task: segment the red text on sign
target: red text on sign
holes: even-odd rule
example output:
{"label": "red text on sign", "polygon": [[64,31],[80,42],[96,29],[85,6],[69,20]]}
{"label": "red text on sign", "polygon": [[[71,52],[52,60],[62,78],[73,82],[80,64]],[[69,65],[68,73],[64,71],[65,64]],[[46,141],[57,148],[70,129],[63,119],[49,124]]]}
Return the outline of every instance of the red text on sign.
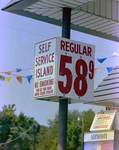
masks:
{"label": "red text on sign", "polygon": [[54,53],[50,53],[52,54],[49,54],[38,57],[35,58],[35,66],[38,66],[46,64],[53,62],[54,62]]}
{"label": "red text on sign", "polygon": [[54,84],[54,79],[53,78],[51,79],[40,81],[40,87],[42,87],[52,85]]}
{"label": "red text on sign", "polygon": [[49,49],[51,46],[51,42],[47,42],[49,43],[46,43],[39,45],[39,54],[42,53],[49,51]]}
{"label": "red text on sign", "polygon": [[91,79],[93,79],[94,73],[94,64],[92,60],[89,62],[89,72],[90,70],[89,77]]}
{"label": "red text on sign", "polygon": [[[86,62],[82,59],[78,59],[80,60],[77,60],[75,67],[75,69],[77,76],[75,79],[74,84],[74,88],[75,92],[78,96],[82,96],[85,95],[86,91],[87,93],[87,83],[86,78],[88,70]],[[81,73],[81,69],[82,67],[82,71]]]}
{"label": "red text on sign", "polygon": [[42,68],[44,67],[37,69],[36,70],[36,78],[42,77],[50,75],[54,74],[53,73],[53,66],[48,66],[46,67]]}
{"label": "red text on sign", "polygon": [[64,82],[60,81],[58,81],[59,88],[61,92],[66,94],[70,92],[72,84],[72,71],[71,73],[70,69],[66,68],[66,63],[72,63],[72,57],[63,55],[61,55],[60,61],[60,65],[59,72],[60,76],[65,76],[65,74],[67,78],[66,82],[66,86],[64,86]]}
{"label": "red text on sign", "polygon": [[86,45],[82,46],[79,44],[78,44],[71,42],[61,40],[60,50],[61,48],[61,50],[73,53],[78,54],[84,55],[92,57],[92,48],[88,46],[84,46]]}
{"label": "red text on sign", "polygon": [[[64,85],[64,81],[58,81],[58,86],[61,93],[66,94],[67,94],[71,91],[72,85],[73,83],[74,90],[76,94],[76,95],[80,96],[84,96],[86,94],[88,87],[87,81],[86,79],[88,75],[90,77],[88,78],[92,80],[94,76],[94,62],[91,60],[88,65],[83,59],[78,59],[75,64],[75,68],[76,76],[74,80],[74,84],[73,81],[72,77],[73,75],[72,70],[69,69],[71,68],[67,68],[66,65],[67,63],[72,64],[72,58],[71,56],[61,55],[60,59],[59,76],[66,76],[66,82]],[[89,74],[88,71],[88,67],[89,69]]]}
{"label": "red text on sign", "polygon": [[35,88],[38,88],[38,82],[35,82]]}

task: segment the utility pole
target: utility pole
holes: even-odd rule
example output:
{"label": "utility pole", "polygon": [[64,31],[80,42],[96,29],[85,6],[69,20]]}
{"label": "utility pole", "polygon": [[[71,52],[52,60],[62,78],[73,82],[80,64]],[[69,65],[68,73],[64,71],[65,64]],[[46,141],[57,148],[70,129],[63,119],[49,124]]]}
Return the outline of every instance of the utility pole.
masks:
{"label": "utility pole", "polygon": [[[59,99],[59,123],[58,138],[58,150],[66,150],[67,144],[67,123],[68,107],[68,98],[63,98]],[[70,39],[70,30],[71,14],[71,8],[63,8],[62,11],[63,11],[62,16],[62,37]]]}
{"label": "utility pole", "polygon": [[82,118],[82,137],[83,139],[84,127],[84,118]]}
{"label": "utility pole", "polygon": [[82,150],[84,150],[84,142],[83,144],[84,140],[84,118],[82,118]]}
{"label": "utility pole", "polygon": [[34,140],[34,150],[35,150],[35,123],[33,126],[33,130]]}

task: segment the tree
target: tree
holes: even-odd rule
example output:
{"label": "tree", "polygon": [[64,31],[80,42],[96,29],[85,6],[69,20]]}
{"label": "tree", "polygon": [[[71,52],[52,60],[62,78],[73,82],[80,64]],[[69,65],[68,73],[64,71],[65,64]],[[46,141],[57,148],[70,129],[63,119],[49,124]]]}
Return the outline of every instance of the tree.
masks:
{"label": "tree", "polygon": [[5,80],[5,77],[1,75],[0,74],[0,79],[1,81]]}
{"label": "tree", "polygon": [[[84,111],[82,113],[77,110],[72,110],[74,111],[68,111],[67,132],[67,150],[79,150],[81,149],[82,139],[82,118],[85,118],[85,131],[89,131],[91,123],[92,123],[94,115],[94,112],[92,110]],[[49,127],[45,130],[47,132],[44,132],[43,136],[43,140],[39,142],[38,150],[40,149],[45,150],[57,150],[58,140],[58,121],[59,115],[57,112],[55,115],[55,118],[52,120],[49,119],[48,122]],[[80,118],[79,122],[78,119],[78,118]],[[39,136],[41,137],[41,133]]]}
{"label": "tree", "polygon": [[[37,126],[35,130],[36,137],[39,132],[40,130],[40,126],[35,120],[34,122],[34,118],[30,118],[26,116],[21,112],[19,115],[20,116],[16,116],[14,112],[15,112],[14,105],[15,107],[14,103],[11,107],[11,105],[8,105],[8,108],[5,104],[3,108],[3,109],[0,113],[0,143],[5,143],[7,144],[3,144],[0,148],[2,150],[2,149],[17,150],[32,150],[34,145],[34,140],[33,129],[34,123]],[[38,141],[35,142],[38,143]]]}
{"label": "tree", "polygon": [[6,142],[9,137],[10,132],[10,128],[13,126],[13,122],[16,122],[16,117],[14,113],[14,108],[13,110],[14,105],[10,106],[9,104],[7,109],[7,106],[5,105],[2,107],[3,109],[2,113],[0,110],[0,143],[2,143]]}
{"label": "tree", "polygon": [[[0,150],[6,150],[4,149],[15,150],[33,150],[35,145],[35,150],[57,150],[58,140],[58,125],[59,115],[57,112],[53,120],[48,119],[48,127],[42,126],[40,126],[36,121],[35,122],[33,117],[29,117],[25,116],[22,112],[17,116],[15,114],[15,106],[14,104],[12,105],[4,105],[3,109],[0,113],[0,143],[4,143],[5,144],[0,144]],[[94,117],[94,113],[91,109],[87,111],[80,112],[77,110],[68,111],[68,115],[67,128],[68,126],[67,133],[67,150],[81,150],[82,138],[82,118],[84,118],[84,132],[88,132]],[[80,118],[79,120],[77,119]]]}
{"label": "tree", "polygon": [[95,114],[92,110],[92,109],[87,110],[89,111],[83,111],[81,117],[81,121],[83,117],[84,121],[84,132],[89,132],[89,130],[90,128],[95,115]]}
{"label": "tree", "polygon": [[81,136],[81,127],[78,123],[72,122],[70,123],[72,124],[68,124],[67,137],[67,149],[70,150],[77,150],[78,147],[81,147],[80,134]]}

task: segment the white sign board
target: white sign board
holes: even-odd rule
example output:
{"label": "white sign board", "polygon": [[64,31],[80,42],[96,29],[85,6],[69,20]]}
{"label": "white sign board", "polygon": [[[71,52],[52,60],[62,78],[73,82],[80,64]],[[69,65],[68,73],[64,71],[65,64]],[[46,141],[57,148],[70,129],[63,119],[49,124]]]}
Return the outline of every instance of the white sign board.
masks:
{"label": "white sign board", "polygon": [[33,98],[41,98],[48,97],[54,95],[55,95],[55,84],[56,78],[55,80],[56,74],[55,70],[56,58],[56,53],[55,55],[56,49],[56,38],[54,38],[49,40],[48,40],[35,44],[35,55],[34,72],[34,85]]}
{"label": "white sign board", "polygon": [[74,41],[69,39],[58,37],[56,37],[51,39],[40,42],[35,44],[35,54],[34,73],[34,77],[33,98],[35,99],[56,100],[60,97],[64,97],[69,98],[75,102],[92,101],[93,97],[94,85],[94,65],[95,47],[92,45],[80,42]]}
{"label": "white sign board", "polygon": [[103,141],[110,140],[114,140],[114,130],[110,130],[108,131],[104,131],[96,132],[92,132],[84,133],[84,142],[87,142],[92,141],[90,142],[97,141]]}
{"label": "white sign board", "polygon": [[110,110],[112,111],[106,111],[97,113],[94,118],[93,122],[91,126],[90,131],[98,131],[107,130],[111,130],[113,125],[114,119],[116,112],[115,110]]}

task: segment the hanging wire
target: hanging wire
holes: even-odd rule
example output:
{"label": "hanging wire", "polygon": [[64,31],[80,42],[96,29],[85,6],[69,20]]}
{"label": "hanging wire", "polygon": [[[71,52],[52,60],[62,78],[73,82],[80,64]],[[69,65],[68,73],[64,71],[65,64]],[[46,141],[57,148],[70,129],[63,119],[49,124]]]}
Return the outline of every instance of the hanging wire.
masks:
{"label": "hanging wire", "polygon": [[5,143],[1,143],[0,146],[3,145],[10,143],[16,140],[21,137],[23,137],[21,136],[25,134],[32,128],[33,128],[34,123],[28,130],[23,133],[18,137],[12,140]]}

